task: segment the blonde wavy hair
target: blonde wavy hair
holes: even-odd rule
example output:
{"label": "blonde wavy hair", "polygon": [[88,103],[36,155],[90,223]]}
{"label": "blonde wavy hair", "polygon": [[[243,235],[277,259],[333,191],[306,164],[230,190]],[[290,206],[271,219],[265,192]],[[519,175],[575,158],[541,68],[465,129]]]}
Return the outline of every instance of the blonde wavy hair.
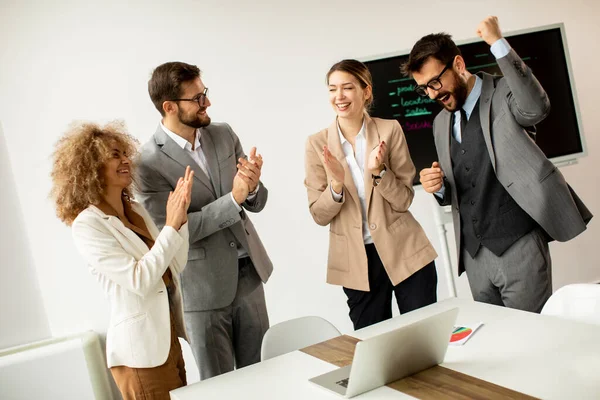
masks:
{"label": "blonde wavy hair", "polygon": [[[131,166],[131,174],[135,177],[134,170],[135,165],[133,161],[137,152],[139,141],[127,133],[123,121],[114,121],[102,126],[94,123],[86,122],[73,123],[63,137],[56,143],[53,155],[53,165],[51,174],[52,188],[50,195],[55,203],[56,213],[59,219],[70,226],[79,213],[91,205],[96,205],[101,202],[105,188],[103,167],[106,161],[110,158],[115,145],[125,152],[132,161]],[[123,190],[123,195],[129,199],[133,197],[133,183]]]}

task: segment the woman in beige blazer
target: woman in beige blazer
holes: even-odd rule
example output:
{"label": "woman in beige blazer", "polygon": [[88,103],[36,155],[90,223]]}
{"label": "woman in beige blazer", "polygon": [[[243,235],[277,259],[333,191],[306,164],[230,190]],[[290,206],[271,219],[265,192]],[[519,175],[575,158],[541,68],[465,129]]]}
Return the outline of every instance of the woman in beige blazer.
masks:
{"label": "woman in beige blazer", "polygon": [[329,127],[309,137],[306,145],[305,168],[306,172],[305,185],[307,189],[310,213],[317,224],[330,227],[327,283],[343,286],[348,299],[349,315],[356,330],[391,317],[391,299],[394,292],[400,312],[404,313],[435,302],[436,298],[437,276],[434,261],[437,255],[420,225],[408,210],[414,195],[412,184],[415,172],[402,129],[397,121],[369,117],[367,110],[373,100],[371,74],[364,64],[355,60],[344,60],[332,66],[327,75],[330,103],[337,117]]}
{"label": "woman in beige blazer", "polygon": [[56,145],[52,174],[53,186],[52,191],[58,217],[68,225],[72,225],[72,231],[76,246],[87,262],[91,272],[101,285],[111,305],[110,320],[106,338],[106,349],[108,365],[124,399],[169,399],[169,391],[186,384],[185,368],[178,336],[187,338],[184,324],[179,275],[187,263],[188,243],[187,210],[189,205],[193,174],[189,168],[170,196],[166,208],[166,226],[159,232],[149,215],[132,197],[132,180],[133,166],[130,159],[136,150],[135,140],[124,132],[123,127],[115,123],[103,127],[87,123],[74,126]]}

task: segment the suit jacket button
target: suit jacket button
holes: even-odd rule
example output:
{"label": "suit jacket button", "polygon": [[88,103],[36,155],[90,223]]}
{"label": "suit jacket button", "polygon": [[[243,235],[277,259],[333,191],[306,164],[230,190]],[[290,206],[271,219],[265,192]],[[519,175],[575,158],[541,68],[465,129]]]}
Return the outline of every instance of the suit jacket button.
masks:
{"label": "suit jacket button", "polygon": [[233,241],[229,243],[229,246],[232,248],[236,247],[235,241],[234,243]]}
{"label": "suit jacket button", "polygon": [[377,225],[373,223],[369,225],[369,228],[373,230],[377,228]]}

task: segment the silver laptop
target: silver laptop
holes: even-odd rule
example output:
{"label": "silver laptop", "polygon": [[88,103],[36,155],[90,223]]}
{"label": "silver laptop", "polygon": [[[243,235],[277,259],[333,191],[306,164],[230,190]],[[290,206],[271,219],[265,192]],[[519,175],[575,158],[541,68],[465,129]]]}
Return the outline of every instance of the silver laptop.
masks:
{"label": "silver laptop", "polygon": [[458,308],[453,308],[428,317],[424,319],[391,331],[367,339],[357,343],[352,364],[308,380],[313,383],[347,398],[352,397],[411,375],[441,363],[444,358],[458,313]]}

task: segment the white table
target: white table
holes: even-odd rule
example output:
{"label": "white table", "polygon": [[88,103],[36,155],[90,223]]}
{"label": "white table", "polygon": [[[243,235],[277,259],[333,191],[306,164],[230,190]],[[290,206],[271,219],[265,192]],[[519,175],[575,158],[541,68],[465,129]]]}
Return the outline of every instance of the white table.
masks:
{"label": "white table", "polygon": [[[468,324],[480,321],[485,324],[463,346],[449,347],[442,366],[533,396],[546,399],[600,399],[600,326],[574,322],[455,298],[451,298],[435,304],[357,331],[349,334],[362,340],[405,325],[445,309],[456,307],[460,309],[457,324]],[[308,382],[309,378],[333,370],[335,366],[299,351],[285,355],[170,392],[173,400],[222,399],[334,399],[339,397]],[[382,387],[357,397],[361,399],[400,399],[411,397],[387,387]]]}

